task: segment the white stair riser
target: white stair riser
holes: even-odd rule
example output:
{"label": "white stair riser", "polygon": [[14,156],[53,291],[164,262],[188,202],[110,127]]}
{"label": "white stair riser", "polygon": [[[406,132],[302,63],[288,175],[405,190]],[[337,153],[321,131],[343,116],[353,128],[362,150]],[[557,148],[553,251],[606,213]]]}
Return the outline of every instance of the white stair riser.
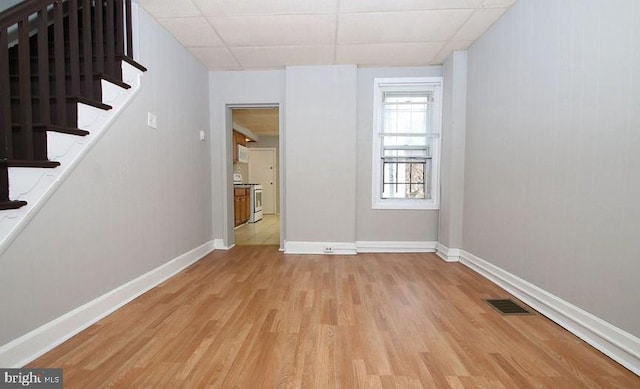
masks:
{"label": "white stair riser", "polygon": [[54,169],[13,167],[8,168],[9,180],[10,199],[27,201],[27,205],[18,209],[0,211],[0,253],[4,250],[35,212],[40,208],[47,198],[65,178],[76,164],[88,151],[91,145],[95,143],[132,98],[136,95],[140,87],[142,72],[124,61],[122,67],[124,82],[130,85],[131,89],[125,89],[102,79],[103,103],[110,105],[112,109],[107,111],[78,102],[78,128],[89,131],[89,136],[80,136],[54,132],[47,132],[48,160],[60,162],[62,164]]}

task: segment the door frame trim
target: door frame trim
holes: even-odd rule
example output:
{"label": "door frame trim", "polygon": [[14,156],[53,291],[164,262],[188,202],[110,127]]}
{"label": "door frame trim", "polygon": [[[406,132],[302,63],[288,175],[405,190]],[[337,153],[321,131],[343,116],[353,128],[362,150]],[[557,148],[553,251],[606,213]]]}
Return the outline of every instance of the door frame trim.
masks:
{"label": "door frame trim", "polygon": [[234,233],[233,196],[233,172],[232,149],[232,110],[236,109],[277,107],[279,111],[279,173],[278,171],[280,202],[279,212],[280,234],[280,251],[284,251],[284,245],[286,241],[286,198],[285,179],[286,175],[285,156],[285,115],[283,102],[271,102],[267,103],[224,103],[223,128],[223,138],[225,154],[223,161],[223,170],[226,174],[226,179],[223,180],[223,211],[222,219],[225,221],[223,227],[223,239],[226,247],[231,248],[235,245]]}

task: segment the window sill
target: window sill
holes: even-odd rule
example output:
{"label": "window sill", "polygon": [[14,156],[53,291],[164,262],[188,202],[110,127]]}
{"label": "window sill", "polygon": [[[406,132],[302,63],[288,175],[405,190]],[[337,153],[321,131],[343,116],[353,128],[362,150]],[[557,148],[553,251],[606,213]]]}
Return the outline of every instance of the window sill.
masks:
{"label": "window sill", "polygon": [[419,200],[380,200],[372,203],[372,209],[381,210],[439,210],[439,204],[435,202],[431,201]]}

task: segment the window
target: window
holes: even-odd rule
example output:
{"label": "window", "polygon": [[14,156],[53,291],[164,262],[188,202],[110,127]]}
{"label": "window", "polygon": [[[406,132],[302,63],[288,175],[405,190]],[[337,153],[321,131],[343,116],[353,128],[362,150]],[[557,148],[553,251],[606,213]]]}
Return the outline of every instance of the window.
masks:
{"label": "window", "polygon": [[378,78],[374,80],[373,175],[372,208],[377,209],[438,209],[440,136],[441,122],[441,88],[442,80],[439,76],[424,78]]}

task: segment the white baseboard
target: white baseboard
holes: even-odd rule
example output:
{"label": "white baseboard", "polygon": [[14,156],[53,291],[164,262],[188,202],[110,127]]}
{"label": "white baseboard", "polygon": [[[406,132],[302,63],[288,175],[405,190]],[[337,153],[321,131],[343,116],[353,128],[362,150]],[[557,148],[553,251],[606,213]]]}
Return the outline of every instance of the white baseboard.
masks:
{"label": "white baseboard", "polygon": [[315,254],[338,255],[354,255],[357,253],[355,244],[351,242],[312,242],[290,241],[285,242],[285,247],[284,254]]}
{"label": "white baseboard", "polygon": [[[286,241],[284,250],[285,254],[318,254],[341,255],[354,255],[358,253],[408,253],[435,252],[436,248],[437,242],[417,241],[358,241],[354,243],[348,242],[312,242]],[[327,248],[333,249],[328,253]]]}
{"label": "white baseboard", "polygon": [[437,242],[419,241],[356,241],[357,253],[409,253],[432,252],[436,251]]}
{"label": "white baseboard", "polygon": [[576,306],[500,268],[465,251],[461,251],[460,262],[498,285],[539,312],[591,345],[636,374],[640,376],[640,339],[587,312]]}
{"label": "white baseboard", "polygon": [[228,250],[234,247],[236,245],[226,246],[223,239],[214,239],[213,241],[213,245],[216,250]]}
{"label": "white baseboard", "polygon": [[448,262],[459,262],[461,254],[461,249],[449,248],[441,244],[442,243],[437,243],[437,255],[445,261]]}
{"label": "white baseboard", "polygon": [[12,341],[0,347],[0,367],[15,368],[21,367],[57,346],[119,308],[196,262],[213,250],[213,241],[209,241],[129,282],[71,311]]}

